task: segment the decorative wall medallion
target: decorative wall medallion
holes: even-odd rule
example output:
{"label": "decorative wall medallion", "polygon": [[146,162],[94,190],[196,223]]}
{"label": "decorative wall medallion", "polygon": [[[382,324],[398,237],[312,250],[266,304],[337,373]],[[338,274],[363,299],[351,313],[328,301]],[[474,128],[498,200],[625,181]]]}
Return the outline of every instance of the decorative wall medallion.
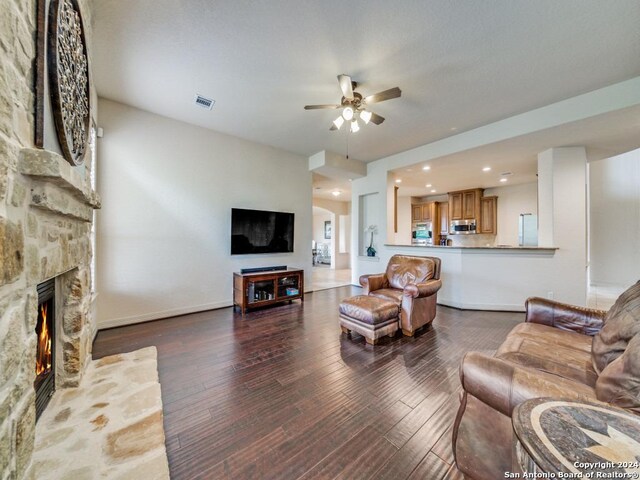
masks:
{"label": "decorative wall medallion", "polygon": [[86,44],[82,20],[77,0],[52,0],[50,4],[48,35],[49,42],[48,55],[48,65],[52,105],[58,139],[65,159],[73,165],[80,165],[83,161],[88,140],[90,109],[89,74]]}

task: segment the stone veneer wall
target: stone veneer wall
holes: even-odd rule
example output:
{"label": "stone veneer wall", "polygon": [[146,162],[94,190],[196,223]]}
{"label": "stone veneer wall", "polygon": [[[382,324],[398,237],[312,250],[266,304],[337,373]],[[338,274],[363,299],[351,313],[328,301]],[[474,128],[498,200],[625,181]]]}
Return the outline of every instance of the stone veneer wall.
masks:
{"label": "stone veneer wall", "polygon": [[[72,167],[56,153],[34,149],[34,87],[36,0],[2,0],[0,11],[0,480],[34,478],[31,466],[35,425],[35,397],[34,393],[37,307],[36,285],[46,279],[59,276],[57,283],[60,298],[66,299],[57,305],[57,329],[61,334],[58,349],[56,379],[59,387],[77,384],[90,357],[91,344],[95,331],[95,322],[91,315],[92,290],[90,282],[92,209],[99,207],[99,200],[90,185],[91,158],[89,154],[82,167]],[[87,39],[91,42],[91,17],[86,1],[80,0]],[[97,102],[94,94],[92,99],[94,108]]]}

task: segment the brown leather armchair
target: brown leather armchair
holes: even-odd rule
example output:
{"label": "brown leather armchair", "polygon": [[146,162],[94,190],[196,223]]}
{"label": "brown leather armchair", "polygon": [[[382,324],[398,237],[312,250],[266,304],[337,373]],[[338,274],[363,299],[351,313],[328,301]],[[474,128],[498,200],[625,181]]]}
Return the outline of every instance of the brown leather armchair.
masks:
{"label": "brown leather armchair", "polygon": [[530,298],[526,304],[526,321],[512,330],[493,357],[475,352],[466,353],[461,364],[460,373],[462,387],[461,402],[453,429],[453,449],[457,465],[466,477],[478,480],[493,480],[504,477],[506,472],[512,470],[512,452],[513,434],[511,416],[513,409],[525,400],[542,397],[605,402],[640,414],[640,281],[619,297],[615,305],[607,312],[568,305],[539,298]]}
{"label": "brown leather armchair", "polygon": [[417,329],[432,322],[436,315],[437,292],[441,287],[440,273],[441,267],[441,262],[439,258],[401,255],[394,255],[389,261],[385,273],[360,276],[360,283],[367,294],[395,302],[399,308],[400,326],[404,335],[413,336]]}

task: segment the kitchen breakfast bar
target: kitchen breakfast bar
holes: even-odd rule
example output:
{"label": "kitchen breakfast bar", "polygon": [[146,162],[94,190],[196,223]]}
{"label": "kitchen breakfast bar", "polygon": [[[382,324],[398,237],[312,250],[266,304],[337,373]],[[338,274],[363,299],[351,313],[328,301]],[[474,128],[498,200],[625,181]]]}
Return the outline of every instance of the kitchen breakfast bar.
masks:
{"label": "kitchen breakfast bar", "polygon": [[[379,257],[357,257],[358,265],[358,275],[381,272],[385,270],[389,258],[395,254],[439,257],[442,262],[442,287],[438,295],[438,304],[464,309],[516,311],[524,311],[524,301],[531,296],[553,298],[557,291],[562,291],[562,286],[558,284],[559,279],[552,278],[548,273],[557,268],[562,259],[559,249],[554,247],[480,246],[453,246],[385,244],[379,251]],[[570,301],[572,299],[556,298],[561,301]],[[356,275],[354,283],[359,282]]]}

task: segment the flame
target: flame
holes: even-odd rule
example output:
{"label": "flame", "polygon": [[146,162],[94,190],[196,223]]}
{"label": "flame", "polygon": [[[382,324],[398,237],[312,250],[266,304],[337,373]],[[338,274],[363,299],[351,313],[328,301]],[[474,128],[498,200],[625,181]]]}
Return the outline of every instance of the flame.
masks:
{"label": "flame", "polygon": [[38,336],[38,342],[36,364],[36,376],[46,372],[51,369],[51,342],[52,340],[48,329],[47,314],[47,304],[43,304],[41,307],[41,330]]}

